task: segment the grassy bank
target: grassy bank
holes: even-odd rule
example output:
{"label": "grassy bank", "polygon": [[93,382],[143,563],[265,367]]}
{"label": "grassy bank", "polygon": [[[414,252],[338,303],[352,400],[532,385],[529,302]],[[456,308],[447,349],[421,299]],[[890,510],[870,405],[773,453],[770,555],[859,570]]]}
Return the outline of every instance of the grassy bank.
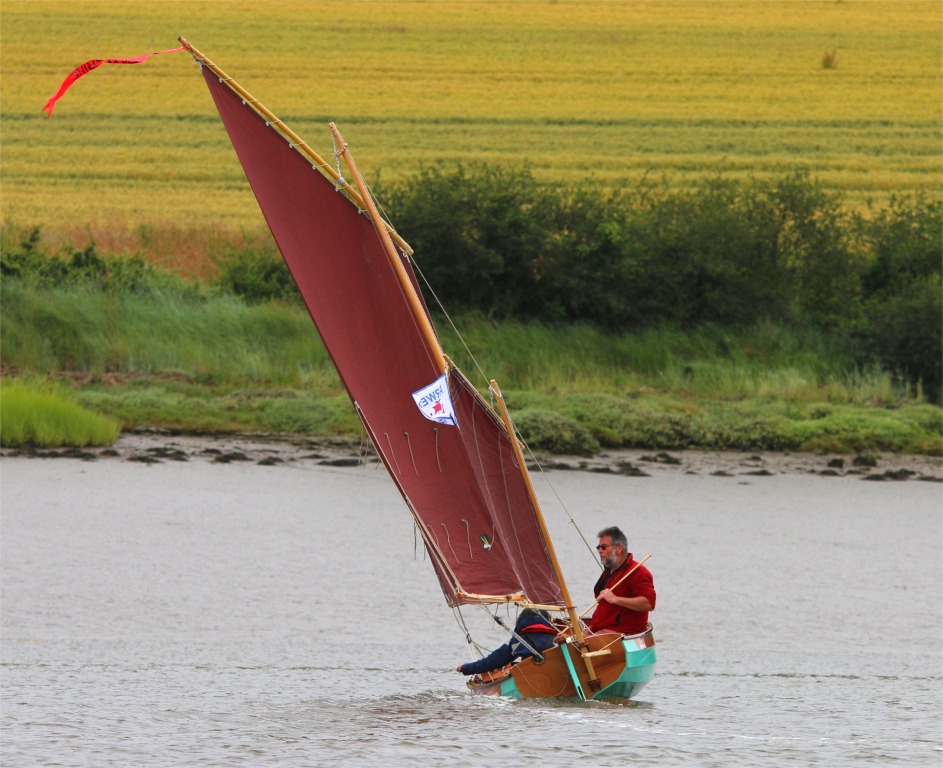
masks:
{"label": "grassy bank", "polygon": [[[872,450],[935,454],[941,450],[941,409],[912,397],[884,371],[855,369],[841,340],[764,324],[737,333],[713,327],[685,333],[666,329],[611,335],[588,326],[555,327],[521,322],[496,323],[473,316],[457,320],[462,341],[442,322],[444,348],[486,394],[488,377],[497,378],[523,435],[533,449],[585,454],[615,447],[796,450],[847,452]],[[41,288],[9,278],[0,285],[3,314],[0,340],[6,372],[54,381],[79,404],[120,423],[125,428],[158,427],[185,432],[266,432],[319,435],[360,435],[360,425],[305,311],[293,302],[252,303],[197,287],[112,293],[83,286]],[[12,379],[6,378],[2,397],[4,444],[16,400],[8,399]]]}

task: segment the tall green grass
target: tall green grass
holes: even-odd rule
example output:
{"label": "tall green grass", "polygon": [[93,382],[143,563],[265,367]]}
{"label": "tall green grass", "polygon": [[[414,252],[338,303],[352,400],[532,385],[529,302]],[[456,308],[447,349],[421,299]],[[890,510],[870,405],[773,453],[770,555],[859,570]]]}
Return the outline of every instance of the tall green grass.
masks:
{"label": "tall green grass", "polygon": [[159,376],[175,375],[194,382],[306,386],[317,390],[337,391],[337,380],[328,356],[313,331],[310,320],[301,308],[285,303],[249,305],[234,296],[219,294],[197,297],[170,292],[125,293],[113,294],[81,287],[40,288],[15,279],[5,279],[0,291],[4,311],[0,335],[5,366],[39,373],[74,372],[87,378],[115,374]]}
{"label": "tall green grass", "polygon": [[453,359],[474,378],[477,373],[482,386],[488,376],[515,388],[552,394],[658,392],[694,398],[704,397],[733,401],[743,398],[813,402],[823,401],[859,404],[884,405],[898,402],[905,393],[892,376],[879,368],[858,370],[846,343],[814,329],[797,330],[766,323],[736,331],[711,326],[685,332],[674,328],[649,329],[633,333],[612,334],[587,325],[553,327],[535,323],[506,322],[494,323],[478,316],[461,318],[461,340],[450,327],[442,331],[443,344]]}
{"label": "tall green grass", "polygon": [[[454,319],[459,335],[440,317],[443,347],[487,396],[488,379],[497,378],[526,441],[536,450],[587,454],[609,447],[846,451],[871,449],[940,454],[940,407],[921,403],[882,370],[857,370],[841,340],[810,330],[801,331],[763,324],[737,332],[711,327],[685,332],[668,328],[610,335],[590,326],[553,326],[469,316]],[[43,288],[23,279],[5,279],[0,285],[0,339],[6,371],[59,382],[61,393],[71,390],[75,401],[128,427],[160,427],[192,432],[261,432],[358,435],[361,426],[306,312],[295,302],[248,303],[234,296],[210,291],[107,292],[80,285]],[[88,438],[59,430],[41,435],[38,430],[10,438],[14,414],[24,412],[14,388],[4,386],[4,441],[25,442],[65,441],[83,445]],[[53,409],[45,405],[25,408],[41,414]]]}
{"label": "tall green grass", "polygon": [[7,447],[30,445],[35,446],[98,446],[112,444],[120,434],[121,426],[116,420],[91,411],[75,402],[74,395],[60,388],[3,379],[0,383],[0,445]]}
{"label": "tall green grass", "polygon": [[[491,377],[506,387],[552,394],[658,392],[687,397],[734,401],[745,397],[803,402],[822,401],[885,406],[906,396],[885,371],[856,369],[848,349],[822,332],[791,330],[764,323],[738,332],[709,327],[683,332],[669,328],[614,334],[586,325],[558,327],[513,321],[495,323],[477,315],[457,319],[458,336],[445,320],[439,322],[445,351],[485,390]],[[82,381],[135,377],[164,377],[211,386],[301,388],[328,397],[342,391],[332,364],[303,307],[287,302],[249,304],[234,296],[210,292],[200,298],[168,292],[112,294],[83,287],[40,288],[18,279],[5,279],[0,287],[3,315],[0,338],[6,368],[47,375],[68,373]]]}

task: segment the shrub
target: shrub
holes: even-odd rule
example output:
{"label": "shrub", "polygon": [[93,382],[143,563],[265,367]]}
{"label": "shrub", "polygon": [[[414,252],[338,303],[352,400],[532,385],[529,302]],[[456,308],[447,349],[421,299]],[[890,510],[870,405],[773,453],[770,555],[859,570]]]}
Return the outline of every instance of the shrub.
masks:
{"label": "shrub", "polygon": [[571,419],[553,412],[529,408],[516,415],[515,423],[522,437],[532,450],[543,450],[556,454],[564,454],[588,456],[597,452],[600,446],[587,429]]}
{"label": "shrub", "polygon": [[0,274],[5,278],[20,279],[44,288],[85,287],[115,293],[141,293],[171,289],[183,293],[193,293],[196,287],[160,270],[147,263],[141,255],[109,256],[99,254],[94,243],[81,249],[66,248],[60,253],[49,253],[45,246],[39,229],[18,230],[5,225],[0,246]]}
{"label": "shrub", "polygon": [[467,168],[461,165],[451,171],[440,165],[423,168],[415,178],[391,186],[377,193],[395,215],[399,232],[408,233],[407,238],[414,249],[416,265],[446,307],[453,311],[481,310],[487,314],[505,317],[540,315],[544,301],[536,269],[540,262],[541,248],[545,235],[543,224],[554,201],[551,193],[540,187],[528,169],[507,169],[502,166],[477,164]]}
{"label": "shrub", "polygon": [[940,325],[943,314],[943,289],[941,285],[941,260],[943,256],[943,203],[929,203],[920,198],[895,198],[888,210],[879,212],[871,221],[861,222],[861,228],[872,258],[862,278],[867,320],[861,327],[867,349],[877,356],[887,368],[905,378],[915,390],[921,384],[926,398],[939,403],[943,389],[941,378],[941,361],[943,357],[943,330]]}

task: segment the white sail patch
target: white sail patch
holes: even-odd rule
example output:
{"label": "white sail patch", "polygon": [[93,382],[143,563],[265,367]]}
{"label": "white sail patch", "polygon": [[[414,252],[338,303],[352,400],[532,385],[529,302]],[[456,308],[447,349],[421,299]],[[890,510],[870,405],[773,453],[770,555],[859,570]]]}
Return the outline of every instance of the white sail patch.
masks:
{"label": "white sail patch", "polygon": [[457,423],[448,386],[447,373],[443,375],[427,386],[414,392],[413,397],[418,407],[426,418],[439,423],[457,426]]}

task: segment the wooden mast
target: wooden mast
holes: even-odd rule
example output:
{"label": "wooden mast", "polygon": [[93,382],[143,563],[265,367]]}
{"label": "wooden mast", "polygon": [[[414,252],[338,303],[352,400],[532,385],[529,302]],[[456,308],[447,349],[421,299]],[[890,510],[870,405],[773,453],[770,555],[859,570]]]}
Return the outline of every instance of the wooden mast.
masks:
{"label": "wooden mast", "polygon": [[[181,36],[177,40],[187,48],[195,59],[214,73],[250,107],[288,140],[292,148],[306,156],[318,170],[328,176],[340,188],[362,209],[366,209],[366,203],[361,194],[342,179],[335,169],[259,101]],[[387,222],[381,220],[381,227],[398,246],[408,254],[413,254],[412,249]]]}
{"label": "wooden mast", "polygon": [[445,373],[448,369],[448,363],[427,313],[403,265],[401,258],[394,245],[384,221],[381,217],[351,154],[347,145],[335,124],[332,122],[328,125],[337,143],[336,152],[343,157],[349,168],[370,216],[387,254],[388,258],[423,336],[440,374]]}

